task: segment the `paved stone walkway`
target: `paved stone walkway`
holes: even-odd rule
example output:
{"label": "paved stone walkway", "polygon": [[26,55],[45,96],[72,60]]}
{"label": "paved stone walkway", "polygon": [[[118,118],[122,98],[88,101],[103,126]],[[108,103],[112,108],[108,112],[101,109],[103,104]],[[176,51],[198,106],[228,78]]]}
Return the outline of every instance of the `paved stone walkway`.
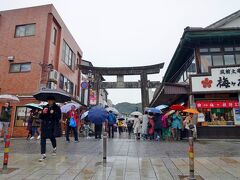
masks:
{"label": "paved stone walkway", "polygon": [[[22,139],[16,139],[11,141],[11,152],[9,162],[9,168],[19,168],[9,174],[0,175],[0,179],[13,179],[17,180],[24,179],[41,179],[45,180],[52,179],[59,179],[66,180],[70,179],[91,180],[163,180],[179,179],[179,175],[188,175],[188,160],[186,152],[188,148],[188,142],[153,142],[143,141],[137,142],[132,139],[116,139],[108,141],[108,160],[107,164],[102,164],[102,141],[98,141],[93,139],[80,139],[80,143],[67,143],[62,139],[58,139],[58,152],[56,157],[51,156],[48,152],[46,161],[40,163],[37,161],[39,157],[39,141],[28,142]],[[195,173],[201,176],[205,179],[215,180],[220,179],[225,180],[240,179],[240,141],[222,141],[224,140],[212,141],[200,141],[195,143],[196,154],[195,165]],[[48,151],[52,150],[49,142],[48,144]],[[3,144],[0,144],[0,150],[3,151]],[[2,153],[0,160],[2,162]]]}

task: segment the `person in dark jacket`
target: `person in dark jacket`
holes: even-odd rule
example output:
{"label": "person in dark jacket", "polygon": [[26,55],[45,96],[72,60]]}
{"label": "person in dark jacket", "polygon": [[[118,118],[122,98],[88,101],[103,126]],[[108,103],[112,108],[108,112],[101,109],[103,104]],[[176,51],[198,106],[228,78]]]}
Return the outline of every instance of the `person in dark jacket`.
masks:
{"label": "person in dark jacket", "polygon": [[5,141],[6,136],[8,133],[8,129],[10,121],[11,114],[10,103],[9,102],[5,103],[5,104],[2,110],[0,117],[0,137],[2,133],[2,129],[4,130],[3,135],[4,133],[4,141]]}
{"label": "person in dark jacket", "polygon": [[162,118],[161,114],[157,113],[155,114],[154,115],[154,131],[155,139],[159,141],[161,137],[162,123]]}
{"label": "person in dark jacket", "polygon": [[109,111],[109,114],[107,119],[108,121],[108,130],[109,138],[114,138],[114,127],[116,124],[116,118],[113,112],[111,111]]}
{"label": "person in dark jacket", "polygon": [[61,112],[60,107],[56,105],[55,100],[56,99],[52,96],[47,97],[48,103],[44,108],[43,106],[43,111],[41,115],[40,114],[41,124],[41,155],[42,155],[41,159],[39,159],[40,162],[46,159],[46,139],[50,139],[53,148],[52,155],[56,155],[56,148],[57,146],[56,141],[56,137],[58,137],[60,136],[58,132],[60,132],[60,127],[59,122],[61,118]]}

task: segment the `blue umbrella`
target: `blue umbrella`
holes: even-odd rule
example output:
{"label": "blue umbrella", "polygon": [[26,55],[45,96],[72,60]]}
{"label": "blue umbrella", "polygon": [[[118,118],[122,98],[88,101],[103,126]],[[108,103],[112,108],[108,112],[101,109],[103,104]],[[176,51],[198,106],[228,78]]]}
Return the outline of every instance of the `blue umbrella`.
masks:
{"label": "blue umbrella", "polygon": [[155,113],[159,113],[160,115],[161,111],[161,110],[154,108],[148,108],[148,112]]}
{"label": "blue umbrella", "polygon": [[168,105],[163,105],[165,104],[161,105],[160,105],[154,108],[161,110],[164,109],[168,107]]}
{"label": "blue umbrella", "polygon": [[102,124],[107,119],[108,115],[107,111],[102,107],[100,106],[96,106],[92,108],[89,111],[88,115],[88,119],[95,124]]}

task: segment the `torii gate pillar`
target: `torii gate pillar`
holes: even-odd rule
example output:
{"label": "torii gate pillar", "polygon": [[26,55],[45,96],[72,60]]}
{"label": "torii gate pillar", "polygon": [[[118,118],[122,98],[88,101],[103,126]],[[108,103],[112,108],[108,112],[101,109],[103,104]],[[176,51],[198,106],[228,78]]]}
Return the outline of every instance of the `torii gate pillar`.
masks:
{"label": "torii gate pillar", "polygon": [[147,74],[143,72],[142,72],[140,76],[141,80],[140,83],[141,81],[141,91],[142,107],[142,111],[144,111],[144,110],[149,104],[149,96],[148,85],[147,85],[148,83]]}

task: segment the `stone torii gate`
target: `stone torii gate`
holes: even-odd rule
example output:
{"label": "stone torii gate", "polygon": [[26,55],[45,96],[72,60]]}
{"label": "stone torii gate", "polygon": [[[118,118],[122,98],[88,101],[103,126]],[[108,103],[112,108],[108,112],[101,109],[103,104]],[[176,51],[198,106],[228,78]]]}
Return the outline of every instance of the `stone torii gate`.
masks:
{"label": "stone torii gate", "polygon": [[[157,64],[148,66],[126,67],[92,67],[83,65],[79,65],[80,70],[85,74],[89,73],[87,72],[91,70],[94,76],[94,88],[97,92],[97,97],[99,94],[99,89],[114,89],[137,88],[141,88],[142,107],[144,111],[144,108],[149,106],[149,94],[148,89],[151,88],[156,88],[160,86],[160,82],[158,81],[148,81],[147,76],[149,74],[158,74],[163,67],[165,63],[159,63],[161,64]],[[124,76],[126,75],[140,75],[140,81],[136,82],[124,82]],[[117,76],[117,82],[102,82],[101,80],[101,76]],[[97,98],[97,104],[98,102],[98,96]]]}

